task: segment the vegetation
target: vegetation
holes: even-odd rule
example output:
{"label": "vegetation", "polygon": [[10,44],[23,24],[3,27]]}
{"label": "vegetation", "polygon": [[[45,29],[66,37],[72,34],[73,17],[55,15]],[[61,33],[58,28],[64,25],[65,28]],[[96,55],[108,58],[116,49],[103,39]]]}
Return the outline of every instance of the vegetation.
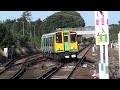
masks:
{"label": "vegetation", "polygon": [[40,27],[40,29],[42,32],[43,33],[48,33],[52,32],[56,30],[56,28],[69,28],[84,27],[85,25],[85,23],[83,19],[79,13],[75,11],[60,11],[62,12],[58,12],[50,16],[44,20]]}
{"label": "vegetation", "polygon": [[[21,16],[22,17],[12,20],[8,19],[4,21],[0,21],[0,48],[9,47],[15,46],[13,47],[18,48],[23,47],[36,48],[40,48],[40,42],[41,36],[42,34],[52,32],[56,30],[56,28],[70,28],[83,27],[85,26],[85,22],[84,20],[78,12],[74,11],[63,11],[55,13],[52,15],[43,20],[43,22],[39,17],[36,21],[32,21],[31,18],[32,15],[30,11],[24,11]],[[110,25],[111,28],[109,29],[110,37],[110,42],[114,41],[112,40],[117,40],[117,36],[119,31],[120,31],[120,21],[118,21],[118,24],[114,24]],[[86,41],[91,41],[90,42],[94,39],[92,38],[90,38]],[[78,38],[79,44],[81,41],[81,37]],[[84,37],[82,41],[85,41],[87,40]]]}
{"label": "vegetation", "polygon": [[8,19],[4,21],[0,21],[0,48],[4,49],[2,48],[6,47],[11,48],[13,45],[16,48],[24,48],[22,47],[29,48],[40,48],[40,41],[42,34],[51,32],[55,31],[56,28],[69,28],[84,27],[85,25],[85,23],[83,19],[78,12],[72,11],[64,11],[58,12],[46,18],[45,20],[41,21],[41,20],[39,17],[36,21],[32,21],[31,18],[32,15],[30,11],[24,11],[21,16],[22,17],[12,20]]}
{"label": "vegetation", "polygon": [[[40,46],[37,42],[39,42],[40,35],[39,37],[40,32],[39,29],[42,22],[40,19],[37,20],[33,22],[32,20],[31,22],[31,12],[27,11],[24,11],[21,16],[20,18],[12,20],[8,19],[4,21],[1,21],[0,24],[0,47],[2,48],[7,47],[11,48],[13,46],[18,48],[23,47],[32,48],[35,46],[33,45]],[[35,33],[35,43],[33,39],[34,37],[34,31]],[[35,28],[35,32],[34,30]]]}
{"label": "vegetation", "polygon": [[[114,24],[110,25],[111,28],[109,30],[110,38],[110,42],[115,41],[113,40],[118,40],[118,34],[120,30],[120,23],[118,24]],[[118,22],[120,22],[119,20]]]}

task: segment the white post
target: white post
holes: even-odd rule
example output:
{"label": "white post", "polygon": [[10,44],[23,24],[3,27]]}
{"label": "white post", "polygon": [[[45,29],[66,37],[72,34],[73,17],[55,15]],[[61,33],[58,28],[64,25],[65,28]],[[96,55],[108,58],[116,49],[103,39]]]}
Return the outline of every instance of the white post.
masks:
{"label": "white post", "polygon": [[119,79],[120,77],[120,31],[118,34],[118,38],[119,48]]}
{"label": "white post", "polygon": [[93,45],[92,50],[92,52],[95,52],[95,47]]}
{"label": "white post", "polygon": [[109,72],[108,69],[109,71],[108,64],[108,45],[109,44],[105,43],[105,65],[106,63],[105,67],[106,79],[109,79]]}
{"label": "white post", "polygon": [[[105,65],[103,56],[103,52],[104,48],[103,50],[102,40],[100,43],[100,58],[99,69],[99,73],[100,79],[105,79]],[[102,33],[100,34],[102,35]],[[102,38],[102,36],[100,37]]]}
{"label": "white post", "polygon": [[108,45],[109,41],[109,39],[107,42],[105,36],[103,35],[107,34],[108,37],[107,38],[109,37],[108,32],[108,16],[106,11],[98,11],[96,12],[95,10],[95,24],[96,38],[96,45],[100,45],[100,55],[99,70],[99,78],[102,79],[106,79],[105,71],[106,73],[105,66],[106,68],[104,57],[105,53],[104,55],[105,51],[103,50],[105,50],[103,46],[105,45],[105,43],[106,41]]}
{"label": "white post", "polygon": [[112,47],[112,42],[111,44],[111,49]]}
{"label": "white post", "polygon": [[7,59],[8,57],[8,48],[4,48],[4,54]]}

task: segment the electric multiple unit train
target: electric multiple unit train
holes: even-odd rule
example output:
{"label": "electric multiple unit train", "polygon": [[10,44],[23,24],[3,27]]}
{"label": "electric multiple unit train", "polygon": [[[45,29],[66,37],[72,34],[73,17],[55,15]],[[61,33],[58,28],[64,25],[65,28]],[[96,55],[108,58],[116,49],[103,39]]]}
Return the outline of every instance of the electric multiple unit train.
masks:
{"label": "electric multiple unit train", "polygon": [[[44,54],[47,54],[45,55],[50,54],[47,56],[53,56],[53,57],[58,59],[67,58],[77,58],[78,46],[77,34],[75,30],[60,30],[56,31],[54,33],[44,34],[42,35],[41,40],[41,48],[42,52],[44,52]],[[50,55],[51,54],[53,55]]]}

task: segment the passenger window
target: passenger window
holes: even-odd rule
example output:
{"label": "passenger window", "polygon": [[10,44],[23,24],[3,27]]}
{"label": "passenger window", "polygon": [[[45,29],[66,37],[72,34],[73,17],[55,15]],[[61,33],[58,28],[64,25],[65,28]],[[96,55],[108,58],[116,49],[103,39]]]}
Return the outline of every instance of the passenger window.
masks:
{"label": "passenger window", "polygon": [[48,38],[45,38],[45,47],[46,45],[46,39]]}
{"label": "passenger window", "polygon": [[49,47],[50,42],[49,44],[49,37],[46,39],[48,39],[47,43]]}
{"label": "passenger window", "polygon": [[48,38],[46,38],[46,46],[48,46]]}
{"label": "passenger window", "polygon": [[50,45],[51,47],[53,42],[52,41],[52,37],[50,37]]}
{"label": "passenger window", "polygon": [[56,33],[56,43],[62,43],[62,33]]}
{"label": "passenger window", "polygon": [[52,43],[53,41],[52,45],[54,48],[54,37],[52,37]]}
{"label": "passenger window", "polygon": [[47,46],[49,46],[49,36],[47,39]]}
{"label": "passenger window", "polygon": [[74,32],[70,32],[70,36],[71,42],[76,42],[76,33]]}
{"label": "passenger window", "polygon": [[43,38],[43,46],[45,46],[45,38]]}
{"label": "passenger window", "polygon": [[68,36],[64,36],[64,42],[68,42]]}
{"label": "passenger window", "polygon": [[46,45],[44,46],[47,46],[47,38],[45,38],[46,40]]}

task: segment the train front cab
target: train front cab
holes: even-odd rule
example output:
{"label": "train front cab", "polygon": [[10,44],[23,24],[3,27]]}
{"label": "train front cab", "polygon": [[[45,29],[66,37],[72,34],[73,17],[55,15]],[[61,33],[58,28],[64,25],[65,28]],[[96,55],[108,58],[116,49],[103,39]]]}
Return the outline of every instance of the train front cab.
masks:
{"label": "train front cab", "polygon": [[57,53],[59,58],[76,58],[77,56],[78,49],[77,36],[76,32],[73,30],[67,31],[69,30],[65,31],[66,30],[62,31],[59,31],[55,33],[55,38],[54,39],[55,43],[54,41],[55,48],[53,49],[55,49],[55,53]]}
{"label": "train front cab", "polygon": [[[69,44],[68,44],[68,47],[69,47],[69,52],[67,50],[65,50],[65,58],[77,58],[77,52],[78,52],[78,40],[77,40],[77,34],[76,31],[73,30],[69,30],[69,32],[68,32],[68,42]],[[65,40],[65,36],[64,36],[64,40]],[[64,43],[65,44],[65,43]],[[66,46],[66,45],[65,46]]]}

